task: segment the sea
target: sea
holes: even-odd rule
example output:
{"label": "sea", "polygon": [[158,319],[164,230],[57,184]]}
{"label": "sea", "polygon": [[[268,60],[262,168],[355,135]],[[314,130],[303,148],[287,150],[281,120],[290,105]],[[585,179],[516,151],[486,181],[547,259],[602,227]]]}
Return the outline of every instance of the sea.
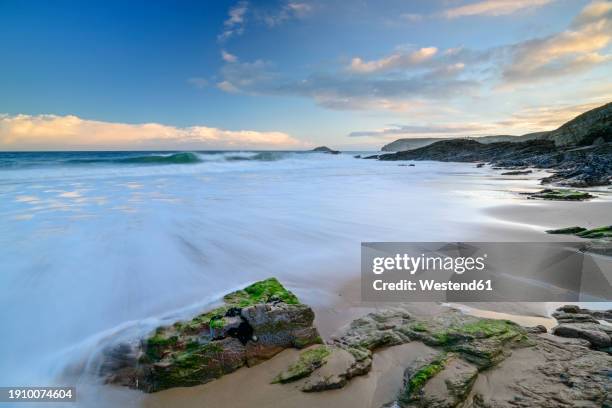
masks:
{"label": "sea", "polygon": [[[354,152],[335,155],[321,153],[280,151],[198,151],[182,152],[0,152],[0,386],[91,384],[97,355],[104,346],[146,334],[159,325],[190,317],[216,303],[223,294],[263,278],[276,277],[306,303],[317,305],[333,302],[337,287],[349,279],[359,279],[361,241],[454,241],[474,239],[491,219],[481,209],[514,199],[514,182],[491,177],[491,170],[469,164],[426,162],[405,163],[354,158],[375,152]],[[535,188],[535,180],[525,182]]]}

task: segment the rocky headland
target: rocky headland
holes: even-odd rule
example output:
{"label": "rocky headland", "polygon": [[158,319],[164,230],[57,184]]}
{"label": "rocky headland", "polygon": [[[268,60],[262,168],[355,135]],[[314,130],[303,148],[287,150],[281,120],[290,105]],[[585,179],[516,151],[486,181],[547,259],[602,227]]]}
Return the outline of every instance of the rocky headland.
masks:
{"label": "rocky headland", "polygon": [[517,171],[524,171],[528,168],[546,169],[552,171],[552,175],[543,179],[542,183],[556,183],[567,186],[578,187],[609,185],[612,179],[612,103],[603,106],[584,113],[553,131],[539,133],[537,137],[519,141],[510,141],[483,143],[473,139],[456,139],[442,140],[420,148],[367,157],[386,161],[393,160],[423,160],[488,163],[494,167]]}

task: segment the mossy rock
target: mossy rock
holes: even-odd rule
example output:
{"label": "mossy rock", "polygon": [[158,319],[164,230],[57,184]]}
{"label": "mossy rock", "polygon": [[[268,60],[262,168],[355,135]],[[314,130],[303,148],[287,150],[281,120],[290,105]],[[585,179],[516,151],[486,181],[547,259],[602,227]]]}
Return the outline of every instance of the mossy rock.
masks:
{"label": "mossy rock", "polygon": [[296,296],[291,292],[285,289],[276,278],[271,278],[257,282],[243,289],[224,296],[225,303],[231,306],[242,308],[256,304],[267,303],[275,301],[280,301],[289,304],[298,304],[300,303]]}
{"label": "mossy rock", "polygon": [[419,399],[419,394],[421,390],[428,381],[444,369],[447,357],[446,353],[442,353],[438,355],[430,357],[424,360],[418,360],[406,369],[404,375],[404,388],[397,399],[401,406],[407,405],[414,401]]}
{"label": "mossy rock", "polygon": [[525,329],[508,320],[483,319],[464,316],[460,316],[456,319],[449,319],[443,322],[433,321],[419,321],[398,329],[412,339],[420,341],[432,347],[438,347],[444,350],[460,353],[464,359],[473,363],[482,368],[493,366],[504,358],[503,352],[508,344],[524,345],[527,338]]}
{"label": "mossy rock", "polygon": [[286,370],[282,372],[273,379],[272,383],[287,383],[299,380],[308,376],[318,368],[325,364],[327,358],[331,353],[331,349],[327,346],[321,345],[313,347],[301,352],[298,360],[289,366]]}
{"label": "mossy rock", "polygon": [[605,226],[592,229],[589,229],[582,227],[575,226],[577,227],[570,227],[559,229],[546,231],[547,233],[552,234],[572,234],[582,238],[589,239],[608,239],[612,238],[612,226]]}
{"label": "mossy rock", "polygon": [[[130,386],[148,392],[153,392],[173,387],[203,384],[246,365],[250,366],[267,359],[289,347],[301,348],[322,342],[317,330],[313,325],[314,313],[310,307],[300,303],[295,295],[283,287],[277,279],[271,278],[255,283],[225,296],[222,305],[186,321],[177,322],[169,326],[160,327],[136,346],[134,367],[122,369],[120,376],[113,372],[111,382]],[[316,365],[322,351],[306,354],[304,362]],[[116,353],[117,358],[121,360],[121,353]]]}
{"label": "mossy rock", "polygon": [[532,198],[536,198],[548,200],[573,201],[580,201],[590,199],[596,197],[588,193],[575,190],[565,189],[545,189],[538,192],[528,194]]}
{"label": "mossy rock", "polygon": [[569,227],[558,229],[547,230],[546,233],[551,234],[576,234],[587,230],[588,229],[582,227],[576,226],[572,227]]}
{"label": "mossy rock", "polygon": [[596,229],[585,230],[576,234],[578,237],[591,239],[612,238],[612,226],[603,226],[605,227],[594,228]]}

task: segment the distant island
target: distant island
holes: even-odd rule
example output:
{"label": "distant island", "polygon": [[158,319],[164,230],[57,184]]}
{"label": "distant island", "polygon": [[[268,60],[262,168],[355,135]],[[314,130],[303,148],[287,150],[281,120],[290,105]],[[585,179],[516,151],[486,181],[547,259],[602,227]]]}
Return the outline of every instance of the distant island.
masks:
{"label": "distant island", "polygon": [[313,152],[325,153],[332,154],[339,154],[340,152],[341,151],[334,150],[326,146],[320,146],[310,150]]}

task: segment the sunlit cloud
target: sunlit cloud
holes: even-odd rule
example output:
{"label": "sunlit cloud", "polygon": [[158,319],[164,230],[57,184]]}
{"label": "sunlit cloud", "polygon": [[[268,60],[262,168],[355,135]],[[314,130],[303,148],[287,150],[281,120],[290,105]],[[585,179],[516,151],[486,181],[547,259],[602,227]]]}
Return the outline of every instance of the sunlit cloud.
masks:
{"label": "sunlit cloud", "polygon": [[435,47],[426,47],[407,53],[398,52],[378,60],[365,61],[361,58],[357,57],[352,59],[349,70],[358,73],[371,73],[388,71],[394,69],[402,68],[417,65],[431,59],[439,50]]}
{"label": "sunlit cloud", "polygon": [[558,76],[575,74],[593,67],[612,61],[612,55],[606,52],[606,48],[612,41],[612,2],[601,2],[597,1],[586,6],[567,30],[547,37],[532,40],[517,44],[510,48],[512,55],[511,61],[503,70],[502,74],[504,81],[509,83],[528,82],[544,79],[550,79]]}
{"label": "sunlit cloud", "polygon": [[177,127],[155,123],[133,124],[87,120],[71,115],[64,116],[52,115],[0,115],[0,149],[6,150],[53,149],[145,149],[184,148],[197,149],[250,148],[272,149],[296,147],[303,145],[300,141],[283,132],[262,132],[250,130],[233,131],[203,126]]}
{"label": "sunlit cloud", "polygon": [[487,0],[485,1],[480,1],[461,6],[450,8],[444,11],[443,15],[448,18],[456,18],[470,16],[499,16],[512,14],[522,10],[537,8],[555,1],[553,0]]}
{"label": "sunlit cloud", "polygon": [[497,122],[497,125],[507,129],[517,128],[524,129],[549,130],[553,130],[579,115],[585,112],[603,105],[602,101],[595,102],[575,105],[560,105],[532,107],[520,110],[511,115],[508,119]]}

